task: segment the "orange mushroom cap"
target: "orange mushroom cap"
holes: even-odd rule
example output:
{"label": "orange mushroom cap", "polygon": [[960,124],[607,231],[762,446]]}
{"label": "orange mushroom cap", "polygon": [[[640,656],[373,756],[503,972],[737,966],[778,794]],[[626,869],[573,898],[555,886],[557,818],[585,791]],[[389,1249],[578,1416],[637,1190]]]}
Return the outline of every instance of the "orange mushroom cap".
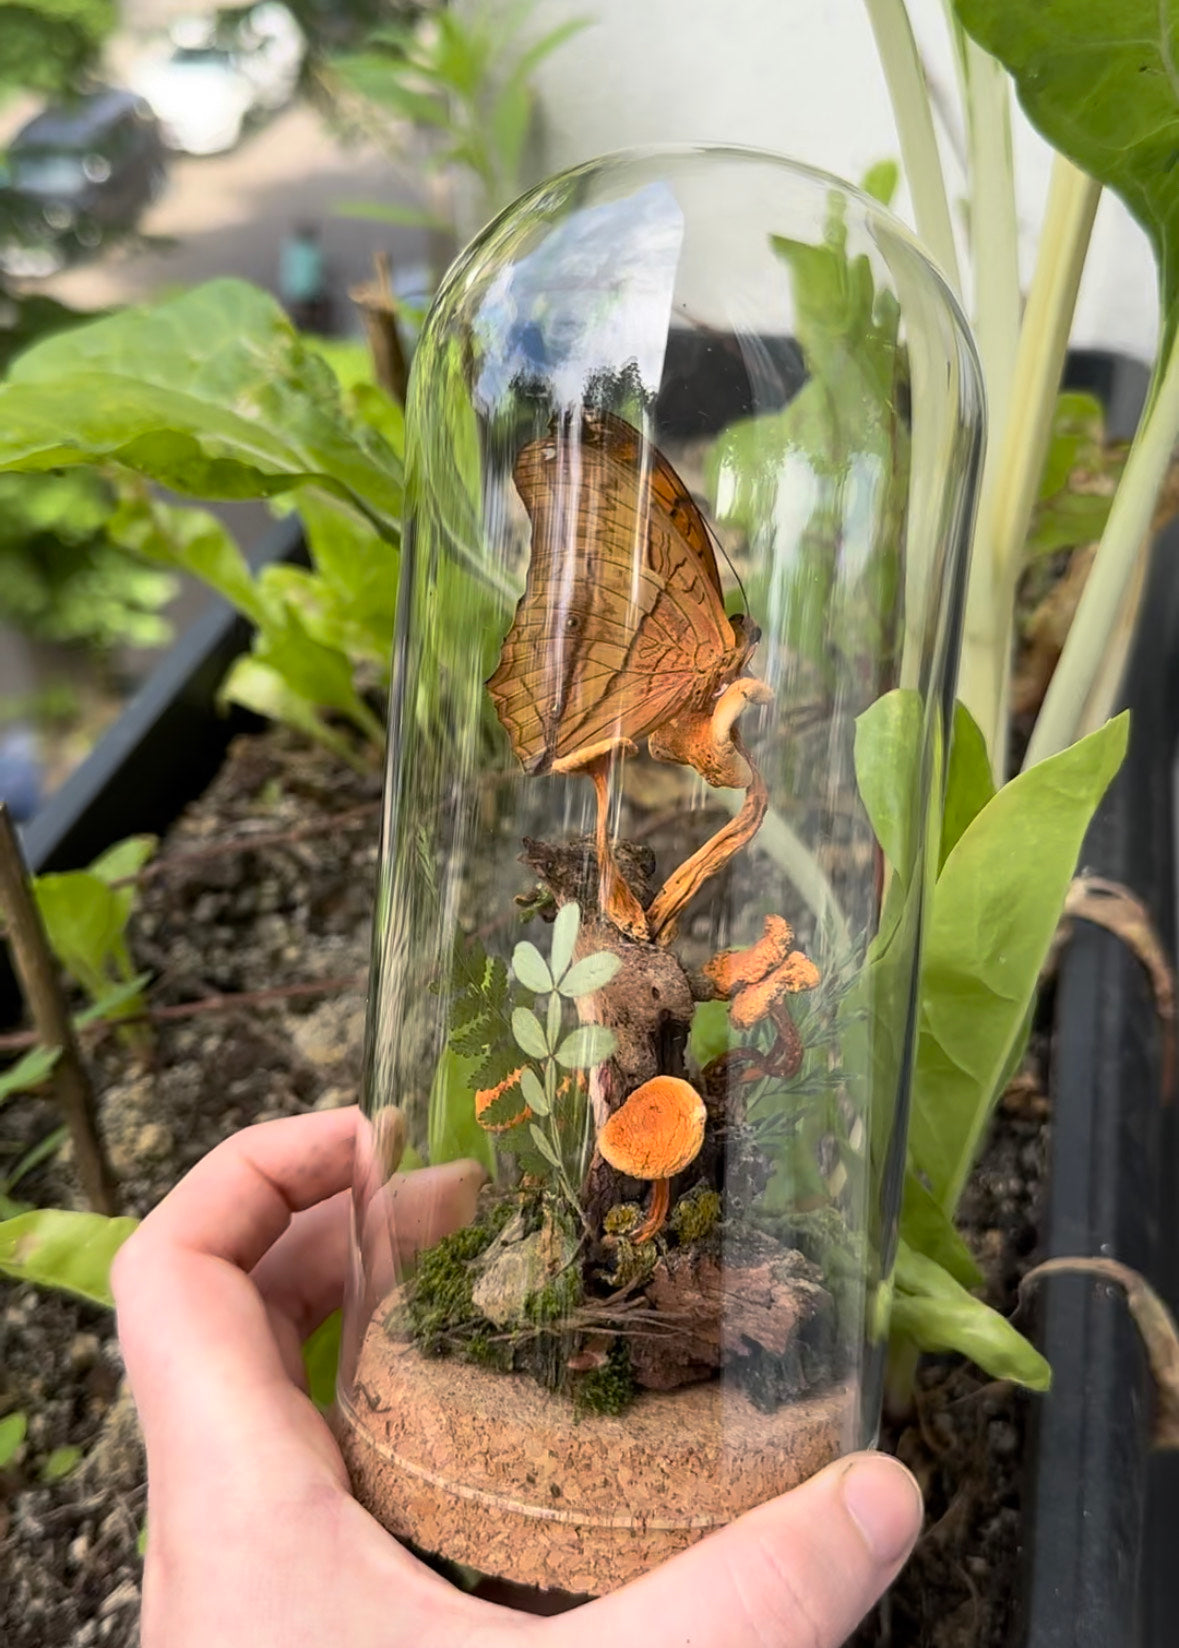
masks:
{"label": "orange mushroom cap", "polygon": [[499,1122],[484,1121],[483,1117],[489,1108],[510,1088],[518,1086],[524,1065],[514,1070],[496,1086],[477,1091],[475,1095],[475,1112],[477,1121],[487,1132],[503,1132],[531,1118],[532,1114],[530,1107],[521,1099],[521,1109],[507,1120]]}
{"label": "orange mushroom cap", "polygon": [[606,1161],[624,1175],[647,1180],[669,1179],[693,1162],[703,1143],[706,1113],[702,1097],[688,1081],[675,1077],[657,1076],[639,1086],[607,1120],[598,1134],[598,1148]]}
{"label": "orange mushroom cap", "polygon": [[798,951],[792,951],[779,966],[759,981],[745,986],[734,996],[730,1013],[730,1024],[741,1029],[748,1029],[761,1020],[779,1000],[788,995],[813,989],[820,983],[821,975],[815,963]]}
{"label": "orange mushroom cap", "polygon": [[794,935],[790,925],[781,915],[769,915],[765,918],[763,936],[748,948],[725,950],[714,956],[703,968],[704,975],[712,981],[723,998],[728,999],[740,986],[757,982],[779,966],[788,956]]}

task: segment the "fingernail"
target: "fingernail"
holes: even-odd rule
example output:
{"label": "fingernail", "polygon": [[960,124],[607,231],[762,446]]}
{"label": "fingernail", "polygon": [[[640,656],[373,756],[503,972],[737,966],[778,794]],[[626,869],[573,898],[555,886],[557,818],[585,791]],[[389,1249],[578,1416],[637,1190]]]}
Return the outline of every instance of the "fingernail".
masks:
{"label": "fingernail", "polygon": [[858,1527],[873,1558],[882,1566],[891,1566],[907,1554],[917,1537],[921,1527],[924,1511],[920,1490],[913,1476],[895,1460],[885,1455],[864,1455],[852,1461],[844,1473],[841,1486],[847,1510]]}

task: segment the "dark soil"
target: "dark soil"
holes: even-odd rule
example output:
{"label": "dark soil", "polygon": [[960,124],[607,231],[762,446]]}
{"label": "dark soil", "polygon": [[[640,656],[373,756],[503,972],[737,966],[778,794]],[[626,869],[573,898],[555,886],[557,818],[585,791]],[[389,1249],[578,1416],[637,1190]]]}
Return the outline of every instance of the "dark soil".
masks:
{"label": "dark soil", "polygon": [[[135,962],[153,973],[152,1006],[194,1003],[214,996],[347,979],[352,986],[158,1023],[146,1052],[107,1038],[91,1052],[105,1130],[129,1211],[144,1214],[200,1156],[233,1131],[255,1121],[353,1102],[360,1072],[369,920],[376,855],[378,778],[362,779],[276,732],[237,743],[218,780],[172,831],[161,854],[169,868],[146,881],[131,934]],[[0,1410],[28,1413],[28,1439],[0,1480],[0,1640],[7,1648],[132,1647],[136,1643],[145,1491],[141,1450],[109,1313],[59,1297],[0,1283]],[[883,1438],[919,1474],[930,1515],[919,1551],[877,1616],[856,1635],[858,1648],[1008,1648],[1019,1581],[1021,1477],[1028,1404],[1005,1385],[986,1382],[976,1369],[949,1359],[923,1367],[914,1417]],[[1033,1087],[1010,1095],[965,1205],[967,1235],[986,1270],[989,1301],[1011,1313],[1019,1274],[1032,1260],[1038,1224],[1046,1107]],[[55,1125],[45,1102],[28,1098],[0,1108],[0,1147],[7,1162]],[[80,1206],[66,1152],[23,1181],[15,1194],[37,1205]],[[65,1478],[45,1484],[40,1476],[52,1450],[69,1444],[81,1450],[81,1463]],[[280,844],[242,848],[242,835],[291,836]],[[320,833],[302,833],[326,814],[342,820]]]}

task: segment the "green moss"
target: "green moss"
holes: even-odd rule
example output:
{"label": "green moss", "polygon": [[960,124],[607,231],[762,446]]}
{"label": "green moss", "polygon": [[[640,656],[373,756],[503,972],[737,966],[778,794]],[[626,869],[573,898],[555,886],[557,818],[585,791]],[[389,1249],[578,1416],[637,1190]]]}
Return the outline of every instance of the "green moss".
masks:
{"label": "green moss", "polygon": [[603,1221],[605,1231],[609,1236],[620,1237],[627,1236],[637,1229],[643,1217],[642,1207],[635,1203],[620,1203],[609,1209]]}
{"label": "green moss", "polygon": [[607,1278],[611,1287],[619,1288],[644,1279],[653,1271],[659,1256],[659,1251],[653,1241],[639,1244],[624,1238],[618,1241],[614,1251],[614,1265]]}
{"label": "green moss", "polygon": [[463,1324],[480,1319],[472,1301],[472,1289],[476,1277],[471,1264],[490,1244],[497,1231],[490,1222],[465,1226],[421,1253],[409,1292],[407,1304],[412,1335],[425,1353],[432,1355],[446,1354],[454,1331]]}
{"label": "green moss", "polygon": [[633,1402],[638,1389],[633,1373],[629,1350],[624,1340],[616,1337],[604,1365],[587,1373],[579,1379],[574,1390],[574,1405],[577,1412],[610,1415],[620,1415]]}
{"label": "green moss", "polygon": [[567,1317],[582,1303],[584,1290],[580,1268],[571,1262],[541,1290],[529,1296],[525,1302],[524,1313],[527,1320],[541,1327],[546,1327]]}
{"label": "green moss", "polygon": [[694,1189],[680,1199],[673,1210],[669,1222],[681,1245],[687,1245],[704,1239],[716,1228],[720,1220],[722,1207],[720,1194],[714,1190],[702,1186]]}

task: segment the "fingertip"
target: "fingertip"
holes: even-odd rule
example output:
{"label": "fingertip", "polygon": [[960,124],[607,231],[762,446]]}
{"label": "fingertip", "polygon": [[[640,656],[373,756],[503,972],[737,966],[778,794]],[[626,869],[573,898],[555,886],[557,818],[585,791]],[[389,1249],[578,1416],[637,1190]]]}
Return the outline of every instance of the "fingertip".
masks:
{"label": "fingertip", "polygon": [[915,1478],[901,1462],[885,1453],[863,1453],[843,1462],[840,1486],[845,1507],[851,1520],[861,1535],[872,1559],[882,1567],[893,1568],[908,1555],[919,1535],[924,1517],[924,1506],[920,1488]]}

